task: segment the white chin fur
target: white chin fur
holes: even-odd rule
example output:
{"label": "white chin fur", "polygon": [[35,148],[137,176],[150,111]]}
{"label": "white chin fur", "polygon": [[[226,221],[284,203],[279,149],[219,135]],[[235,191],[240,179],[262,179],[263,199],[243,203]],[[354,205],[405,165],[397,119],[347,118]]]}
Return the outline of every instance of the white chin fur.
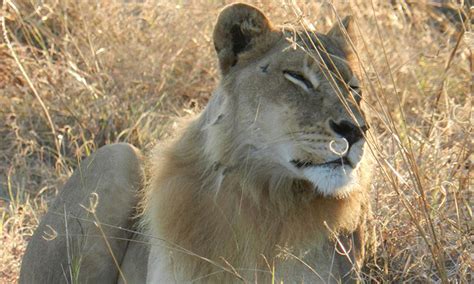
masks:
{"label": "white chin fur", "polygon": [[343,166],[319,166],[304,168],[303,173],[304,177],[311,182],[314,186],[316,191],[321,194],[325,196],[336,197],[344,197],[354,189],[357,183],[357,177],[353,174],[354,170],[348,165]]}

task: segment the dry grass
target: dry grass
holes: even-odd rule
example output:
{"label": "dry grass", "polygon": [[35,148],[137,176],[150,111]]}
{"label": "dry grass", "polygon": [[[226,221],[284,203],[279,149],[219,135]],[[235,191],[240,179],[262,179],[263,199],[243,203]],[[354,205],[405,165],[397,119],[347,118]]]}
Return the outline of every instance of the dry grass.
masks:
{"label": "dry grass", "polygon": [[[202,109],[218,79],[211,36],[213,22],[219,10],[228,1],[112,1],[4,0],[2,14],[5,24],[0,45],[0,197],[1,212],[0,282],[15,282],[18,278],[20,262],[28,240],[49,203],[80,160],[102,145],[122,141],[131,143],[147,152],[157,140],[166,138],[173,130],[173,122],[176,118]],[[378,135],[372,146],[378,165],[373,190],[373,230],[377,245],[368,262],[366,280],[377,282],[408,281],[425,282],[430,281],[472,283],[473,273],[472,158],[472,110],[471,101],[474,63],[473,52],[474,39],[467,10],[450,10],[457,20],[463,12],[464,20],[454,25],[432,7],[419,4],[407,5],[408,1],[370,1],[342,1],[324,1],[314,4],[298,3],[302,14],[283,1],[259,1],[255,3],[280,24],[300,24],[303,19],[324,32],[334,20],[333,8],[339,15],[354,14],[361,36],[358,49],[364,71],[364,95],[371,106],[372,126]]]}

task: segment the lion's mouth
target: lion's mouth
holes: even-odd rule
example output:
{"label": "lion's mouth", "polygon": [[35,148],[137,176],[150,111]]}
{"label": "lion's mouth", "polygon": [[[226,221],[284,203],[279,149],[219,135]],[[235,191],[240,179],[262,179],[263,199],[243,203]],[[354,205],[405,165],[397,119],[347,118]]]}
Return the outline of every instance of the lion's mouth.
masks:
{"label": "lion's mouth", "polygon": [[341,166],[348,165],[352,168],[355,168],[354,167],[348,158],[344,156],[344,157],[339,158],[334,160],[322,163],[317,164],[312,162],[313,161],[305,160],[292,160],[291,162],[295,167],[299,169],[303,169],[313,167],[322,167],[337,166]]}

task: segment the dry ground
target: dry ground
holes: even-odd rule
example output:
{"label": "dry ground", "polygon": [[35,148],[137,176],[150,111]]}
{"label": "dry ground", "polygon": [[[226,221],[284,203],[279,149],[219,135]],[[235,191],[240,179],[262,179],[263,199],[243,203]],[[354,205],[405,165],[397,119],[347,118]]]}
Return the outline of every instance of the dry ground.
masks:
{"label": "dry ground", "polygon": [[[205,105],[218,79],[211,36],[213,22],[219,10],[228,1],[173,1],[145,0],[139,1],[3,0],[0,46],[0,217],[1,240],[0,253],[0,283],[17,281],[22,256],[28,240],[49,203],[80,160],[102,145],[122,141],[132,143],[146,152],[159,140],[173,134],[173,123],[178,117],[197,112]],[[360,35],[358,50],[362,64],[365,98],[372,107],[370,113],[376,141],[371,144],[378,164],[372,189],[374,217],[372,229],[376,237],[376,248],[368,260],[366,280],[375,282],[427,281],[473,283],[473,274],[472,157],[472,122],[473,60],[472,49],[474,42],[467,0],[464,8],[454,5],[451,10],[424,5],[424,1],[381,1],[295,1],[300,10],[287,1],[253,1],[278,23],[289,25],[311,25],[323,32],[335,21],[334,10],[339,15],[354,14]]]}

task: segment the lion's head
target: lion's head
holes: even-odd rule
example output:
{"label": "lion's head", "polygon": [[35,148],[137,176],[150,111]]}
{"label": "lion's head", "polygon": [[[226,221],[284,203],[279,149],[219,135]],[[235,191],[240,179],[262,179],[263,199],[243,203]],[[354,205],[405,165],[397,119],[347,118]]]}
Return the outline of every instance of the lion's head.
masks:
{"label": "lion's head", "polygon": [[364,134],[367,129],[363,113],[360,108],[361,96],[359,81],[351,64],[353,55],[351,51],[351,19],[347,18],[338,23],[325,35],[305,30],[277,28],[256,8],[243,4],[235,4],[224,9],[218,19],[214,32],[214,44],[217,52],[222,78],[221,83],[204,113],[202,119],[207,141],[205,152],[210,159],[226,171],[238,168],[246,181],[268,183],[269,187],[287,182],[292,183],[310,184],[315,193],[329,197],[341,197],[350,192],[358,182],[358,171],[364,152]]}

